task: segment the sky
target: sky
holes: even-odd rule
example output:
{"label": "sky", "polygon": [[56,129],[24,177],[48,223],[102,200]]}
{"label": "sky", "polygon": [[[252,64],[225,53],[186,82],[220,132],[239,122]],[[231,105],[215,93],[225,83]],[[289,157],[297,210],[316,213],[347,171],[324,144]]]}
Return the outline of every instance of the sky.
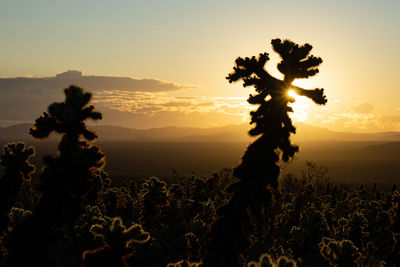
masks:
{"label": "sky", "polygon": [[246,97],[252,92],[252,88],[244,88],[239,84],[229,84],[225,78],[232,69],[236,57],[252,56],[264,52],[270,53],[271,60],[267,64],[267,68],[274,76],[281,77],[275,66],[279,59],[272,49],[269,41],[274,38],[290,39],[300,44],[308,42],[313,46],[312,54],[323,58],[319,73],[311,79],[295,81],[295,84],[307,88],[324,88],[328,99],[327,106],[317,106],[302,97],[296,97],[294,120],[338,131],[400,131],[400,90],[397,79],[400,68],[400,55],[398,50],[400,41],[400,0],[328,1],[294,1],[290,0],[270,1],[252,0],[244,1],[228,0],[160,0],[132,1],[76,0],[63,1],[0,0],[0,77],[51,77],[68,70],[78,70],[87,75],[132,77],[138,79],[148,78],[178,85],[180,89],[157,92],[142,91],[129,94],[114,90],[100,92],[95,100],[112,109],[134,114],[136,119],[130,127],[141,128],[173,125],[207,127],[248,122],[248,111],[253,108],[246,104]]}

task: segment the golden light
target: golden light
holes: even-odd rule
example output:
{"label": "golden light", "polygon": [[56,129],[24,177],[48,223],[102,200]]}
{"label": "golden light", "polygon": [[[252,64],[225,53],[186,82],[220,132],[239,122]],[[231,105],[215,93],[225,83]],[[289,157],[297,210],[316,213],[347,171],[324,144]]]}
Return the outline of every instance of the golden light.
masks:
{"label": "golden light", "polygon": [[293,90],[289,90],[288,93],[289,96],[295,98],[297,101],[296,97],[297,95]]}
{"label": "golden light", "polygon": [[296,122],[302,122],[306,121],[308,117],[308,113],[307,110],[309,107],[309,101],[305,98],[307,97],[297,95],[293,90],[288,90],[288,95],[294,98],[295,102],[288,104],[293,108],[293,112],[291,115],[292,119]]}

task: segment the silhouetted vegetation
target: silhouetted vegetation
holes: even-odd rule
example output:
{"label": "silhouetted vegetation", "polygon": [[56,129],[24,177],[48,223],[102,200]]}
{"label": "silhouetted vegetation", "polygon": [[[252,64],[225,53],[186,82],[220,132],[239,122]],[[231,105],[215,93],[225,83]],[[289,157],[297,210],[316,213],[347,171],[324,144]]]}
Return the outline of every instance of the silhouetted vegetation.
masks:
{"label": "silhouetted vegetation", "polygon": [[270,76],[264,68],[268,55],[243,59],[238,58],[233,73],[228,76],[229,82],[243,80],[245,86],[255,86],[258,95],[249,97],[249,102],[260,107],[250,115],[255,126],[249,133],[259,138],[248,147],[239,166],[233,169],[222,169],[206,177],[180,177],[176,171],[174,179],[164,180],[153,176],[142,180],[130,180],[117,187],[108,173],[104,171],[105,155],[93,142],[97,137],[95,133],[86,128],[86,119],[100,120],[102,115],[89,104],[91,95],[75,85],[65,89],[65,102],[51,104],[43,116],[37,119],[31,133],[35,138],[44,139],[54,132],[62,134],[56,157],[45,156],[37,187],[29,183],[35,169],[29,162],[36,150],[21,143],[9,143],[4,147],[1,158],[3,174],[0,180],[0,231],[0,266],[221,266],[341,266],[400,266],[400,194],[394,184],[391,191],[383,191],[379,184],[354,188],[333,183],[327,177],[327,168],[308,161],[302,175],[280,175],[280,163],[290,161],[299,148],[290,142],[290,135],[296,131],[288,114],[292,110],[288,104],[294,100],[287,95],[288,88],[294,88],[298,94],[308,96],[317,104],[327,103],[322,89],[307,90],[290,85],[295,78],[304,78],[317,74],[321,59],[308,55],[311,49],[310,45],[299,46],[290,41],[276,39],[272,42],[274,50],[283,57],[277,68],[286,76],[282,81]]}
{"label": "silhouetted vegetation", "polygon": [[[233,178],[233,169],[224,169],[206,178],[196,177],[178,178],[166,181],[153,177],[141,181],[135,180],[118,187],[114,186],[106,172],[95,171],[93,175],[93,189],[81,199],[82,211],[76,220],[54,232],[49,247],[50,253],[45,255],[52,260],[47,266],[81,266],[85,258],[85,266],[164,266],[192,266],[206,257],[206,238],[216,217],[216,208],[230,200],[230,195],[224,190]],[[261,214],[260,220],[251,220],[252,227],[256,229],[249,237],[249,244],[242,253],[239,261],[240,265],[259,266],[264,262],[268,266],[307,266],[394,266],[399,263],[398,245],[399,233],[399,213],[400,195],[396,188],[387,192],[381,191],[379,184],[370,187],[354,188],[333,184],[326,178],[327,172],[324,168],[309,162],[302,176],[286,175],[282,177],[276,190],[272,191],[271,202],[268,212]],[[0,240],[2,255],[1,260],[3,266],[9,266],[9,257],[12,249],[5,244],[14,228],[33,213],[40,200],[29,195],[19,194],[14,205],[8,213],[8,229]],[[144,222],[142,228],[136,223]]]}
{"label": "silhouetted vegetation", "polygon": [[3,147],[0,164],[4,169],[4,175],[0,180],[0,233],[7,229],[8,213],[15,201],[20,190],[21,185],[25,182],[31,180],[31,177],[35,170],[35,167],[29,163],[29,159],[35,155],[35,149],[32,147],[27,147],[25,143],[20,142],[16,143],[9,143]]}
{"label": "silhouetted vegetation", "polygon": [[88,119],[101,119],[101,113],[94,111],[94,105],[88,105],[91,95],[82,91],[82,88],[71,86],[65,90],[66,100],[61,103],[53,103],[43,115],[35,121],[35,127],[31,129],[30,133],[33,137],[42,139],[48,137],[52,131],[63,134],[59,146],[59,153],[56,158],[50,157],[44,157],[45,166],[41,174],[41,181],[38,188],[41,196],[31,216],[27,216],[14,230],[9,243],[11,249],[10,260],[13,265],[20,266],[46,266],[52,264],[50,247],[58,230],[74,222],[81,212],[81,204],[82,198],[90,189],[92,177],[92,171],[102,166],[104,155],[98,147],[81,139],[81,136],[90,141],[95,139],[96,135],[86,128],[84,121]]}
{"label": "silhouetted vegetation", "polygon": [[211,229],[206,264],[210,266],[238,266],[240,253],[247,247],[249,231],[252,227],[249,214],[249,209],[258,221],[261,217],[264,207],[269,207],[271,200],[271,195],[268,185],[276,188],[280,170],[279,163],[281,159],[285,162],[290,160],[298,150],[298,146],[291,144],[290,135],[295,133],[295,128],[289,115],[293,110],[288,104],[295,100],[287,94],[292,87],[297,93],[308,97],[318,104],[323,104],[327,102],[322,89],[307,90],[290,85],[297,78],[307,78],[318,73],[318,66],[322,60],[309,54],[312,48],[309,44],[300,46],[288,40],[273,39],[272,44],[274,51],[278,53],[282,60],[278,65],[278,70],[284,75],[284,79],[280,80],[270,75],[264,67],[269,58],[268,53],[263,53],[256,57],[236,58],[234,70],[227,78],[230,83],[242,80],[244,87],[253,86],[258,94],[249,96],[248,103],[259,106],[257,110],[251,112],[251,124],[255,124],[254,128],[249,131],[250,136],[260,136],[257,140],[250,144],[245,153],[240,164],[234,171],[234,176],[239,178],[239,181],[229,186],[227,190],[234,193],[229,202],[218,210],[219,217]]}

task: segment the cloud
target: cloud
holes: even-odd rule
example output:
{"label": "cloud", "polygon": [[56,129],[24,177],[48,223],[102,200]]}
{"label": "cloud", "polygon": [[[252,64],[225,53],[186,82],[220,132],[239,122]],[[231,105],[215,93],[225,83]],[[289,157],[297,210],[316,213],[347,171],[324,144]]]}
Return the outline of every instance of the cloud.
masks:
{"label": "cloud", "polygon": [[52,77],[42,78],[0,78],[0,125],[6,125],[21,122],[29,122],[33,124],[34,120],[47,110],[48,105],[56,101],[62,101],[64,97],[62,89],[73,83],[93,92],[92,101],[98,110],[103,113],[103,120],[99,123],[140,128],[170,126],[197,126],[201,127],[223,125],[248,121],[249,106],[244,98],[236,97],[212,97],[182,96],[182,89],[191,87],[174,83],[167,83],[153,79],[137,79],[100,76],[87,76],[75,71],[70,71]]}
{"label": "cloud", "polygon": [[167,106],[172,107],[187,107],[192,105],[192,103],[188,102],[178,101],[180,102],[174,101],[165,103],[164,102],[164,106],[169,107]]}
{"label": "cloud", "polygon": [[[190,86],[167,83],[154,79],[139,79],[99,76],[86,76],[78,72],[68,72],[54,77],[40,78],[16,78],[0,79],[0,126],[23,122],[32,122],[46,110],[49,104],[64,99],[62,89],[72,81],[85,80],[87,86],[80,84],[83,88],[93,90],[93,102],[98,110],[103,113],[103,120],[98,124],[105,124],[141,128],[172,126],[189,126],[208,127],[232,124],[245,123],[249,121],[249,111],[257,108],[248,104],[245,97],[223,97],[185,96],[183,89]],[[336,108],[332,111],[323,107],[314,107],[317,111],[308,113],[306,123],[312,123],[338,131],[367,131],[371,132],[395,130],[400,130],[400,117],[395,113],[391,116],[378,115],[374,111],[374,106],[368,102],[349,108]],[[308,110],[313,107],[301,106],[292,116],[295,120],[304,110]],[[88,87],[91,81],[93,83],[92,88]],[[127,84],[133,85],[128,89]]]}
{"label": "cloud", "polygon": [[250,108],[243,98],[233,97],[224,98],[222,97],[188,97],[174,96],[170,94],[164,93],[138,92],[130,92],[115,90],[110,91],[104,91],[97,94],[94,99],[94,102],[98,105],[104,106],[108,108],[125,112],[130,112],[135,114],[152,115],[159,112],[178,112],[183,114],[194,113],[221,113],[241,117],[239,118],[247,117]]}
{"label": "cloud", "polygon": [[372,113],[342,112],[333,112],[325,111],[315,115],[315,120],[319,122],[322,127],[326,127],[338,131],[345,131],[368,132],[396,131],[400,130],[400,115],[383,115]]}
{"label": "cloud", "polygon": [[84,75],[79,71],[68,71],[52,77],[34,78],[26,77],[4,78],[0,78],[0,96],[22,95],[29,94],[34,94],[38,95],[45,94],[60,94],[61,90],[69,85],[74,84],[82,87],[89,91],[96,92],[107,90],[120,90],[128,92],[160,92],[175,91],[190,88],[195,88],[195,86],[186,85],[182,85],[174,83],[161,81],[156,79],[143,79],[124,77],[106,76]]}
{"label": "cloud", "polygon": [[396,108],[394,106],[390,115],[382,114],[376,112],[374,106],[369,103],[363,103],[346,109],[342,107],[330,108],[323,107],[309,117],[309,123],[317,122],[319,126],[328,128],[332,130],[340,131],[363,132],[372,132],[395,131],[400,131],[400,116]]}
{"label": "cloud", "polygon": [[357,113],[362,114],[367,114],[371,113],[374,109],[374,106],[372,104],[368,103],[363,103],[363,104],[353,107],[350,109]]}

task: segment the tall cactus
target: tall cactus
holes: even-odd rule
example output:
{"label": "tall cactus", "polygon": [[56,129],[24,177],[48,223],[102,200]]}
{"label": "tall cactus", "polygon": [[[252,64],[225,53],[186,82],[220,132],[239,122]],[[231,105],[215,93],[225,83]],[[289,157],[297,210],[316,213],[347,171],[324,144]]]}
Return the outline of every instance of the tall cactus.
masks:
{"label": "tall cactus", "polygon": [[289,161],[298,150],[297,146],[291,143],[290,135],[295,133],[295,128],[289,115],[293,110],[288,104],[296,100],[287,94],[290,88],[300,95],[306,96],[318,104],[325,104],[327,100],[322,89],[307,90],[291,84],[296,78],[307,78],[318,73],[318,66],[323,59],[309,55],[312,48],[310,44],[299,45],[289,40],[272,39],[272,48],[279,54],[282,60],[278,65],[278,69],[284,76],[283,81],[270,75],[264,67],[269,59],[268,53],[263,53],[256,57],[236,58],[234,71],[226,77],[230,83],[242,80],[244,87],[253,86],[257,94],[249,96],[248,103],[259,106],[257,110],[250,112],[251,118],[250,124],[255,124],[254,128],[249,131],[250,136],[260,136],[253,143],[249,145],[239,165],[235,169],[233,174],[241,180],[228,187],[228,191],[233,192],[233,196],[229,202],[218,210],[219,218],[213,223],[208,244],[208,255],[205,262],[206,266],[240,266],[238,257],[245,247],[247,242],[243,227],[252,227],[248,212],[249,208],[256,217],[260,218],[263,206],[268,206],[271,198],[268,186],[276,187],[280,169],[278,164],[280,160]]}
{"label": "tall cactus", "polygon": [[54,241],[54,230],[61,228],[74,222],[81,211],[81,199],[89,192],[94,171],[104,165],[104,156],[99,147],[82,139],[82,135],[87,141],[92,141],[97,137],[94,132],[87,129],[85,123],[87,119],[97,120],[102,118],[101,113],[95,111],[93,105],[88,105],[91,98],[91,94],[83,91],[80,87],[70,86],[64,90],[66,98],[64,102],[51,104],[43,115],[37,119],[30,133],[33,137],[41,139],[48,137],[50,133],[55,132],[62,134],[58,156],[54,157],[48,156],[44,158],[45,166],[41,174],[41,180],[38,188],[41,192],[42,196],[32,216],[25,219],[14,231],[11,245],[13,253],[10,257],[14,265],[21,266],[30,266],[34,265],[45,266],[49,264],[49,244]]}

